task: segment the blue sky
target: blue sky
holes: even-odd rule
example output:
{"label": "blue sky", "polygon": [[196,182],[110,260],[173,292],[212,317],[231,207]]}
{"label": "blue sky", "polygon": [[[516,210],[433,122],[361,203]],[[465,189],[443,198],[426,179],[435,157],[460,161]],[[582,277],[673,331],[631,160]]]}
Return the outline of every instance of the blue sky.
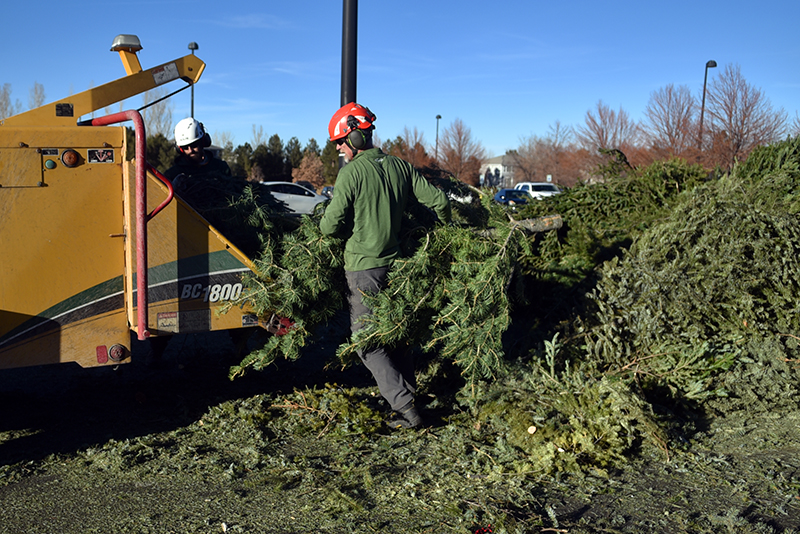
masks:
{"label": "blue sky", "polygon": [[[358,101],[374,111],[378,136],[384,140],[401,135],[404,127],[417,128],[432,146],[436,136],[436,114],[442,115],[439,132],[460,118],[491,157],[517,147],[523,138],[545,134],[557,120],[564,126],[580,125],[599,100],[640,120],[652,92],[669,84],[686,85],[700,98],[706,61],[714,59],[720,67],[709,70],[709,82],[728,64],[739,65],[744,78],[793,119],[800,108],[800,1],[672,1],[542,2],[531,0],[484,2],[362,0],[358,6]],[[327,123],[341,101],[342,0],[276,2],[159,0],[102,2],[41,0],[34,3],[12,2],[4,7],[4,31],[0,33],[0,84],[11,83],[13,96],[27,109],[29,89],[36,81],[44,86],[47,103],[124,76],[119,55],[108,50],[117,34],[138,34],[144,49],[138,55],[145,70],[187,54],[190,41],[200,44],[196,54],[207,63],[204,74],[195,88],[195,115],[211,133],[229,131],[236,145],[253,140],[253,125],[262,127],[265,137],[277,133],[284,142],[296,136],[303,146],[312,137],[322,144],[327,137]],[[172,99],[174,122],[190,114],[189,90]],[[139,97],[125,101],[124,109],[137,109],[143,103]]]}

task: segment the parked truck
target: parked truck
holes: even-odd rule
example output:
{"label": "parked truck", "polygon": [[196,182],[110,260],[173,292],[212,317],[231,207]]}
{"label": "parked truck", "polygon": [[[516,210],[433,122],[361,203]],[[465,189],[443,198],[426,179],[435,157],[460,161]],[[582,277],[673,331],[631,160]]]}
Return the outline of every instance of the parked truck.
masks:
{"label": "parked truck", "polygon": [[[142,47],[136,35],[116,36],[111,50],[119,53],[127,75],[111,82],[0,121],[0,369],[73,361],[85,367],[120,364],[130,360],[132,343],[153,337],[260,326],[270,329],[271,322],[235,306],[225,314],[219,308],[242,293],[242,275],[255,268],[250,259],[173,192],[171,184],[146,162],[146,134],[140,112],[133,110],[92,118],[95,113],[121,101],[166,84],[196,84],[206,65],[193,53],[144,71],[136,54]],[[126,161],[126,123],[135,129],[135,159]]]}

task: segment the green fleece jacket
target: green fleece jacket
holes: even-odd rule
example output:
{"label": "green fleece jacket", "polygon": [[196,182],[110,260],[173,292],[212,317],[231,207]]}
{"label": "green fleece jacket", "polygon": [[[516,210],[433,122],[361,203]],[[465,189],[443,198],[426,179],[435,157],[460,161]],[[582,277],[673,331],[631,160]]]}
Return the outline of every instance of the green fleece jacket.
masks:
{"label": "green fleece jacket", "polygon": [[371,148],[358,153],[352,160],[339,171],[333,196],[320,222],[320,230],[327,235],[335,235],[346,239],[345,254],[345,271],[358,271],[387,266],[400,254],[399,237],[402,215],[410,200],[414,198],[434,211],[441,222],[449,222],[451,218],[451,205],[445,194],[432,185],[407,162],[399,158],[384,154],[379,148]]}

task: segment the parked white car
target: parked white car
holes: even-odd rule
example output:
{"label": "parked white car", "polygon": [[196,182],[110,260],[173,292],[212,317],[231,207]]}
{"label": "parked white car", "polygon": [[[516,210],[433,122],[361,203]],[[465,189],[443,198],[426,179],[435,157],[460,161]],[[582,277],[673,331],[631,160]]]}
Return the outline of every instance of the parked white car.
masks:
{"label": "parked white car", "polygon": [[554,195],[561,193],[561,190],[555,184],[548,182],[520,182],[515,185],[515,189],[526,191],[533,199],[538,199]]}
{"label": "parked white car", "polygon": [[270,182],[265,181],[260,184],[266,187],[275,198],[285,203],[290,211],[289,215],[297,215],[312,214],[316,206],[321,203],[330,200],[327,196],[321,195],[307,188],[295,183],[278,181]]}

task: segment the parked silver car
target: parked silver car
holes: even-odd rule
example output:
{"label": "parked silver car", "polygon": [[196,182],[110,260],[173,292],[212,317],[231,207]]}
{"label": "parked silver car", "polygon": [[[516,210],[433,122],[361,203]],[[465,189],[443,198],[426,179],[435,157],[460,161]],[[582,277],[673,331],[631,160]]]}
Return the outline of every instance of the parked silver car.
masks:
{"label": "parked silver car", "polygon": [[549,182],[520,182],[515,185],[515,189],[526,191],[532,198],[537,199],[558,194],[562,192],[557,185]]}
{"label": "parked silver car", "polygon": [[321,203],[330,199],[296,183],[278,181],[272,182],[265,181],[260,184],[266,187],[275,198],[285,203],[290,211],[289,215],[297,215],[312,214],[316,206]]}

